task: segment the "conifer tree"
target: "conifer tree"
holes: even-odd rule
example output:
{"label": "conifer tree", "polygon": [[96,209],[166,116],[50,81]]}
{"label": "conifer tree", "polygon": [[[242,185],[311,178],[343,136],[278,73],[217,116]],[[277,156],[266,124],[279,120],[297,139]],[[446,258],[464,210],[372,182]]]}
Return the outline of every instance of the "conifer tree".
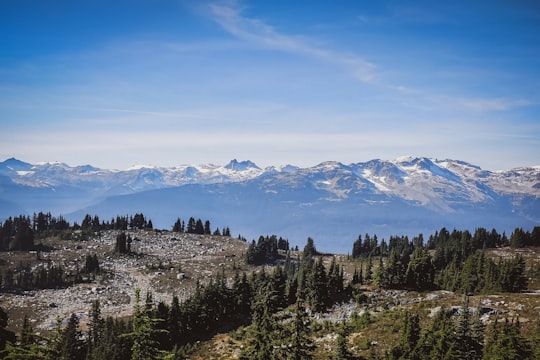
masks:
{"label": "conifer tree", "polygon": [[303,256],[306,257],[312,257],[318,255],[318,253],[315,246],[314,241],[311,237],[308,237],[307,242],[303,250]]}
{"label": "conifer tree", "polygon": [[460,360],[457,351],[458,343],[455,334],[455,329],[450,312],[445,309],[441,309],[434,317],[429,329],[423,333],[417,345],[416,352],[421,360],[441,359],[450,360]]}
{"label": "conifer tree", "polygon": [[63,342],[63,333],[61,328],[62,320],[59,316],[56,319],[56,325],[54,328],[53,333],[49,336],[45,350],[45,358],[48,360],[56,360],[61,358]]}
{"label": "conifer tree", "polygon": [[170,344],[176,345],[181,344],[181,312],[179,300],[178,296],[173,296],[171,305],[169,311],[167,325],[168,323],[168,332]]}
{"label": "conifer tree", "polygon": [[98,350],[101,343],[104,330],[105,322],[101,316],[100,304],[99,300],[95,300],[92,304],[90,315],[90,320],[88,326],[87,349],[87,359],[98,359]]}
{"label": "conifer tree", "polygon": [[295,312],[295,316],[293,322],[292,343],[292,347],[288,359],[295,360],[312,359],[313,355],[314,345],[310,337],[310,320],[306,311],[304,301],[300,298],[296,301]]}
{"label": "conifer tree", "polygon": [[523,337],[520,332],[520,325],[518,320],[510,321],[506,317],[503,324],[499,324],[498,321],[494,321],[490,334],[487,339],[483,359],[488,360],[531,360],[536,358],[532,348]]}
{"label": "conifer tree", "polygon": [[353,357],[351,353],[348,348],[348,341],[346,335],[345,329],[342,327],[338,334],[337,340],[337,344],[335,354],[336,355],[332,358],[335,360],[351,360]]}
{"label": "conifer tree", "polygon": [[252,321],[251,330],[252,332],[247,341],[247,346],[241,354],[240,359],[245,360],[270,360],[275,358],[274,353],[274,337],[279,325],[274,318],[273,314],[268,305],[275,301],[271,299],[276,294],[267,286],[260,286],[253,301],[252,310]]}
{"label": "conifer tree", "polygon": [[[475,325],[475,332],[473,332],[473,321],[471,318],[471,313],[469,305],[469,296],[465,295],[461,313],[456,329],[456,334],[459,347],[457,348],[457,352],[460,358],[465,359],[482,359],[483,337],[481,334],[483,332],[480,324]],[[475,319],[479,322],[479,318]]]}
{"label": "conifer tree", "polygon": [[81,339],[81,334],[78,328],[79,324],[79,320],[76,314],[72,313],[65,328],[62,332],[61,358],[67,360],[78,360],[84,357],[84,352],[83,343]]}
{"label": "conifer tree", "polygon": [[392,349],[391,353],[392,359],[414,359],[417,355],[415,351],[420,338],[420,331],[421,333],[419,318],[418,314],[411,315],[409,312],[405,313],[404,321],[399,340],[399,343]]}
{"label": "conifer tree", "polygon": [[328,304],[327,274],[321,257],[314,264],[311,273],[307,280],[307,291],[306,296],[313,312],[321,312],[325,309]]}
{"label": "conifer tree", "polygon": [[131,360],[146,360],[159,359],[162,354],[155,339],[156,330],[155,325],[156,321],[151,318],[151,314],[148,308],[151,297],[151,293],[147,294],[145,307],[142,307],[140,303],[140,290],[138,287],[135,291],[135,307],[133,317],[133,331],[126,335],[133,340]]}
{"label": "conifer tree", "polygon": [[373,280],[373,265],[371,256],[369,256],[368,259],[365,278],[365,283],[367,284],[371,284]]}
{"label": "conifer tree", "polygon": [[435,274],[435,270],[431,260],[431,258],[427,250],[420,247],[417,247],[412,254],[407,269],[405,276],[407,286],[419,290],[427,290],[433,287],[434,278]]}

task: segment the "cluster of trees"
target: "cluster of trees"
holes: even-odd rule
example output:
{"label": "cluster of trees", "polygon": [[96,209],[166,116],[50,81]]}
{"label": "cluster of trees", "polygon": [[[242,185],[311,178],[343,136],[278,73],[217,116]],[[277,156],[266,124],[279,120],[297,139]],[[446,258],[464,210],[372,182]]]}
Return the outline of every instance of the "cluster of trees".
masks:
{"label": "cluster of trees", "polygon": [[[374,283],[384,288],[407,288],[421,290],[437,288],[466,293],[473,292],[477,293],[494,291],[517,292],[527,288],[527,281],[525,263],[521,256],[517,256],[512,259],[500,259],[496,261],[485,257],[485,249],[494,246],[500,246],[519,243],[532,246],[540,243],[537,239],[540,235],[540,227],[535,227],[532,233],[526,232],[519,228],[514,231],[509,241],[504,234],[500,235],[494,230],[489,232],[482,228],[477,229],[473,236],[470,232],[454,230],[451,234],[444,228],[432,235],[425,245],[422,234],[410,240],[406,236],[390,237],[388,244],[384,239],[379,243],[376,237],[367,235],[363,241],[360,235],[353,245],[353,258],[368,259],[365,274],[362,268],[355,272],[353,282],[358,283]],[[373,256],[378,256],[380,263],[373,274]],[[526,239],[518,241],[512,239]]]}
{"label": "cluster of trees", "polygon": [[64,269],[60,266],[52,264],[43,265],[33,268],[28,265],[19,264],[14,270],[8,268],[4,271],[3,276],[0,276],[0,287],[2,291],[19,290],[41,289],[62,287],[66,285],[68,280]]}
{"label": "cluster of trees", "polygon": [[[79,229],[83,232],[77,239],[85,239],[97,232],[111,230],[116,230],[127,231],[128,229],[153,230],[152,220],[148,219],[143,213],[138,213],[134,215],[117,216],[109,221],[101,221],[98,215],[91,216],[89,213],[85,215],[80,225],[76,222],[72,225],[61,216],[57,218],[52,216],[50,212],[45,213],[44,212],[34,213],[32,217],[24,215],[20,215],[16,217],[10,217],[0,224],[0,251],[26,251],[35,249],[35,240],[49,236],[70,233]],[[210,227],[210,221],[207,220],[203,223],[201,219],[197,219],[190,217],[188,221],[187,226],[179,217],[173,226],[173,232],[182,232],[205,235],[215,235],[232,236],[229,227],[224,227],[221,231],[218,227],[212,233]]]}
{"label": "cluster of trees", "polygon": [[289,249],[289,241],[279,236],[279,240],[276,235],[270,236],[260,236],[256,243],[254,239],[250,244],[246,254],[246,261],[248,264],[261,265],[267,263],[271,263],[279,258],[279,250],[288,251]]}
{"label": "cluster of trees", "polygon": [[186,226],[184,221],[179,218],[177,219],[172,228],[172,232],[186,233],[204,235],[209,235],[226,236],[230,237],[231,233],[229,227],[224,227],[221,231],[218,227],[212,233],[211,228],[210,221],[206,220],[203,225],[203,222],[200,218],[196,219],[194,217],[190,217]]}
{"label": "cluster of trees", "polygon": [[122,254],[127,254],[131,252],[131,244],[133,240],[129,234],[127,236],[125,232],[121,232],[116,236],[115,247],[115,252]]}
{"label": "cluster of trees", "polygon": [[30,217],[21,215],[21,216],[6,219],[3,224],[0,224],[0,250],[11,250],[9,251],[18,250],[30,250],[34,248],[34,231]]}
{"label": "cluster of trees", "polygon": [[20,263],[15,269],[7,268],[0,274],[0,291],[25,290],[59,288],[64,287],[74,283],[80,283],[84,281],[82,276],[92,275],[94,276],[100,273],[99,261],[96,254],[90,255],[86,256],[84,268],[80,269],[76,268],[74,272],[66,272],[62,266],[50,262],[44,263],[34,267]]}
{"label": "cluster of trees", "polygon": [[151,220],[146,218],[143,213],[136,213],[138,214],[127,216],[118,216],[108,221],[100,221],[99,216],[94,214],[93,218],[90,214],[86,214],[80,226],[80,227],[75,222],[74,227],[75,229],[80,228],[80,229],[94,232],[110,230],[120,230],[137,229],[141,230],[144,229],[151,230],[154,228]]}
{"label": "cluster of trees", "polygon": [[468,305],[468,298],[466,298],[460,314],[457,319],[449,309],[443,309],[436,314],[430,325],[422,330],[418,314],[406,313],[404,319],[398,343],[387,355],[386,359],[400,360],[461,359],[482,360],[505,359],[520,360],[537,359],[540,354],[540,321],[538,326],[534,341],[530,342],[521,335],[519,319],[496,319],[487,330],[480,318],[480,311],[472,312]]}
{"label": "cluster of trees", "polygon": [[[458,255],[460,261],[465,256],[472,253],[476,250],[495,248],[510,246],[516,248],[529,247],[540,247],[540,226],[535,226],[532,231],[526,231],[521,228],[516,228],[512,233],[509,239],[505,233],[500,234],[494,228],[490,231],[481,227],[476,229],[472,235],[468,230],[460,231],[455,229],[450,233],[445,227],[431,235],[430,235],[425,245],[422,234],[410,242],[406,236],[390,236],[388,243],[384,238],[379,242],[376,234],[372,236],[366,234],[363,240],[361,235],[354,241],[352,249],[352,258],[363,258],[379,256],[387,257],[393,249],[403,253],[403,247],[415,247],[422,246],[429,250],[438,250],[440,257],[451,257]],[[449,258],[445,260],[449,263]]]}
{"label": "cluster of trees", "polygon": [[447,265],[443,270],[439,272],[436,279],[436,284],[440,287],[452,291],[458,291],[464,293],[516,292],[527,289],[528,281],[526,274],[525,262],[521,255],[517,255],[513,258],[509,259],[499,259],[496,263],[493,259],[486,258],[484,252],[478,250],[466,258],[462,265],[454,261]]}

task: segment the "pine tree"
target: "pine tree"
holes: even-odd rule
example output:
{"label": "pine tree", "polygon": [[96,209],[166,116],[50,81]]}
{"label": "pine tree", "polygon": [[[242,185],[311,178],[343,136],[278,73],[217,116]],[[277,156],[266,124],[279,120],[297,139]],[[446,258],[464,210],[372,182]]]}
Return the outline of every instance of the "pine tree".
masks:
{"label": "pine tree", "polygon": [[84,352],[83,343],[81,339],[81,334],[78,328],[79,324],[79,320],[76,314],[72,313],[65,328],[62,332],[61,349],[61,358],[67,360],[78,360],[84,357]]}
{"label": "pine tree", "polygon": [[392,349],[391,354],[393,359],[413,359],[417,357],[415,350],[419,341],[421,332],[419,318],[418,314],[411,315],[408,311],[405,315],[403,327],[400,336],[398,345]]}
{"label": "pine tree", "polygon": [[275,358],[274,353],[274,337],[279,328],[271,310],[268,305],[273,302],[272,298],[275,294],[266,286],[259,287],[252,306],[252,317],[251,334],[247,341],[247,346],[241,354],[239,359],[248,360],[270,360]]}
{"label": "pine tree", "polygon": [[62,354],[63,336],[63,332],[61,328],[62,320],[59,316],[56,320],[56,325],[54,329],[52,334],[48,338],[47,344],[44,350],[45,352],[45,358],[48,360],[55,360],[60,359]]}
{"label": "pine tree", "polygon": [[179,298],[175,295],[173,297],[168,316],[168,330],[169,340],[172,345],[177,345],[182,343],[181,334],[181,311],[180,307]]}
{"label": "pine tree", "polygon": [[303,250],[303,256],[306,257],[312,257],[318,255],[318,253],[315,246],[314,241],[311,237],[308,237],[307,242]]}
{"label": "pine tree", "polygon": [[506,317],[502,326],[496,320],[493,324],[490,334],[487,339],[483,359],[488,360],[532,360],[536,358],[532,348],[520,333],[520,326],[519,321],[516,320],[511,322]]}
{"label": "pine tree", "polygon": [[92,304],[90,315],[90,320],[88,324],[87,351],[86,359],[98,359],[98,350],[102,341],[105,323],[101,316],[100,304],[99,300],[95,300]]}
{"label": "pine tree", "polygon": [[155,325],[156,321],[151,316],[151,314],[148,308],[149,305],[148,300],[152,298],[150,292],[147,295],[145,307],[142,307],[140,303],[140,289],[135,289],[135,307],[133,317],[133,331],[129,334],[126,335],[133,340],[131,360],[146,360],[159,359],[162,354],[155,339],[156,330]]}
{"label": "pine tree", "polygon": [[379,257],[379,261],[374,277],[374,284],[382,288],[386,288],[390,285],[389,278],[389,274],[387,274],[387,269],[385,268],[382,256]]}
{"label": "pine tree", "polygon": [[429,329],[423,333],[417,345],[416,352],[422,360],[440,359],[451,360],[459,360],[456,348],[459,346],[456,339],[454,326],[450,312],[442,308],[434,317]]}
{"label": "pine tree", "polygon": [[419,290],[427,290],[433,287],[435,272],[430,256],[426,249],[422,249],[421,247],[417,247],[412,254],[407,269],[405,276],[407,286]]}
{"label": "pine tree", "polygon": [[366,284],[371,284],[373,280],[373,265],[371,256],[369,256],[368,259],[366,271],[365,280]]}
{"label": "pine tree", "polygon": [[311,273],[307,280],[307,290],[306,297],[311,307],[312,311],[317,312],[323,312],[328,304],[327,274],[321,257],[314,264]]}
{"label": "pine tree", "polygon": [[342,326],[342,330],[338,333],[336,350],[335,352],[335,356],[332,358],[335,360],[348,360],[352,359],[352,355],[348,348],[348,342],[345,331]]}
{"label": "pine tree", "polygon": [[304,303],[300,298],[295,305],[295,317],[293,321],[292,342],[292,348],[289,353],[288,359],[295,360],[312,359],[313,355],[314,345],[310,337],[310,320],[306,311]]}
{"label": "pine tree", "polygon": [[[461,359],[482,359],[483,337],[480,333],[481,329],[480,325],[476,325],[477,327],[475,333],[473,330],[471,315],[471,311],[469,305],[469,296],[465,295],[461,313],[456,330],[457,339],[459,346],[457,350],[458,354]],[[481,321],[478,317],[476,321]]]}

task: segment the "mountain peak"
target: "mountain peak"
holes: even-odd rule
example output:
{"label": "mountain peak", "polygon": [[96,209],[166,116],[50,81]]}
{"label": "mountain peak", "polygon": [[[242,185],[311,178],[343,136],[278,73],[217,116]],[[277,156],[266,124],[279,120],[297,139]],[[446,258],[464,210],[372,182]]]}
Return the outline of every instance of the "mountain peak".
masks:
{"label": "mountain peak", "polygon": [[0,169],[4,170],[13,171],[26,171],[31,169],[32,165],[19,160],[13,157],[12,157],[0,163]]}
{"label": "mountain peak", "polygon": [[260,168],[254,163],[248,160],[243,161],[239,162],[237,159],[233,159],[224,167],[227,169],[238,171],[244,171],[248,169],[255,169],[260,170]]}

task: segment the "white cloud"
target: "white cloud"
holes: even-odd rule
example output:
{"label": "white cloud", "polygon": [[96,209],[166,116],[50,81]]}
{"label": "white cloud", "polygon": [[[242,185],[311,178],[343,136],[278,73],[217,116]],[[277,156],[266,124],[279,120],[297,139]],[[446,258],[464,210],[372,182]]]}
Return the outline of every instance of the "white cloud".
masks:
{"label": "white cloud", "polygon": [[532,104],[530,101],[523,99],[493,98],[489,99],[465,99],[461,101],[462,106],[477,111],[503,111]]}
{"label": "white cloud", "polygon": [[240,7],[235,3],[227,3],[214,3],[209,6],[210,12],[214,21],[221,25],[226,31],[235,36],[262,47],[274,49],[285,52],[307,56],[347,68],[357,80],[366,83],[371,83],[377,81],[377,76],[375,70],[375,65],[356,55],[335,52],[310,44],[307,38],[279,33],[271,26],[261,20],[249,18],[244,16]]}

